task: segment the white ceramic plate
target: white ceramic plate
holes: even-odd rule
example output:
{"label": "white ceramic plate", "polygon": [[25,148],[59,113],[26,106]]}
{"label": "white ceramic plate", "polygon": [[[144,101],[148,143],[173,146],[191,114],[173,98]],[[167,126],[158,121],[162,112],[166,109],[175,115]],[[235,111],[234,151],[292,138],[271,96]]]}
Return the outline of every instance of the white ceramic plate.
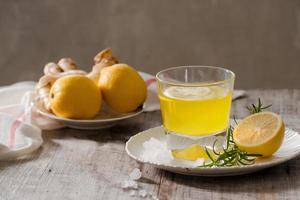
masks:
{"label": "white ceramic plate", "polygon": [[136,111],[128,113],[119,113],[115,112],[110,109],[105,105],[101,108],[101,112],[97,114],[97,115],[94,119],[86,120],[79,120],[63,118],[57,116],[45,110],[42,106],[35,102],[35,106],[40,114],[51,119],[56,120],[71,128],[88,130],[99,129],[107,128],[112,126],[120,122],[138,115],[143,112],[143,108],[139,107]]}
{"label": "white ceramic plate", "polygon": [[253,172],[277,165],[292,159],[300,155],[300,135],[296,132],[290,129],[286,129],[283,143],[279,150],[270,158],[257,159],[256,164],[245,166],[214,168],[187,167],[183,167],[168,165],[161,164],[154,162],[148,162],[143,156],[143,143],[153,137],[161,141],[165,141],[165,136],[164,132],[163,127],[159,126],[139,133],[133,136],[127,141],[126,146],[126,151],[129,156],[138,161],[143,163],[147,163],[152,165],[158,168],[162,169],[176,173],[188,175],[205,176],[229,176],[236,175],[245,174]]}

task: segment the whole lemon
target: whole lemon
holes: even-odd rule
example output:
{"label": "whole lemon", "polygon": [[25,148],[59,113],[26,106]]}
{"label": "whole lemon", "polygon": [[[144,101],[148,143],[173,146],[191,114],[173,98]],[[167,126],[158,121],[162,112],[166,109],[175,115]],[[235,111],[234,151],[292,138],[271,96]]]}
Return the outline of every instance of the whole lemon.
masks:
{"label": "whole lemon", "polygon": [[51,105],[51,109],[55,115],[66,118],[75,119],[87,119],[92,118],[100,111],[101,103],[101,93],[99,89],[95,83],[90,79],[84,76],[80,75],[70,75],[61,78],[57,80],[51,88],[49,95]]}
{"label": "whole lemon", "polygon": [[126,64],[116,64],[109,67],[103,68],[101,71],[100,78],[98,84],[101,90],[104,99],[109,106],[114,110],[118,112],[124,113],[133,111],[137,109],[138,107],[142,105],[146,98],[147,94],[147,88],[145,82],[138,72],[130,66]]}

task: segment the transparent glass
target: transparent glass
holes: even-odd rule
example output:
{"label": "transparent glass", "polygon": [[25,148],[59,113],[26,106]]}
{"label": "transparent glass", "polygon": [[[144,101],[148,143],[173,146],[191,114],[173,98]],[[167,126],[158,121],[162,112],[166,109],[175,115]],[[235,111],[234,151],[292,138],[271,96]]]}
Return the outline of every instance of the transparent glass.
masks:
{"label": "transparent glass", "polygon": [[173,134],[183,136],[199,138],[217,134],[225,131],[228,127],[230,112],[233,89],[235,76],[233,72],[227,69],[223,68],[207,66],[181,66],[167,69],[159,72],[156,76],[158,83],[158,94],[160,102],[163,124],[163,126],[167,134]]}

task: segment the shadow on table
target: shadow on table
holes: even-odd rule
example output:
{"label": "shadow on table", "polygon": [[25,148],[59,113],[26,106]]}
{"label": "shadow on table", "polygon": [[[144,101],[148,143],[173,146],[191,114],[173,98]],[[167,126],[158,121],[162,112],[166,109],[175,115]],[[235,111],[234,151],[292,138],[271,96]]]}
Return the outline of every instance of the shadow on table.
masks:
{"label": "shadow on table", "polygon": [[[7,161],[0,161],[0,170],[10,166],[16,165],[20,165],[26,163],[30,161],[37,160],[43,153],[43,157],[51,156],[52,153],[59,150],[61,148],[60,143],[55,140],[66,140],[70,139],[87,140],[95,141],[101,145],[109,143],[124,143],[133,135],[137,133],[152,127],[160,125],[160,112],[153,112],[150,114],[144,113],[138,116],[131,119],[125,121],[113,127],[105,129],[95,130],[81,130],[66,128],[55,130],[47,131],[43,131],[42,136],[44,141],[41,147],[33,153],[26,156],[17,160]],[[48,151],[48,148],[55,149],[54,151]]]}
{"label": "shadow on table", "polygon": [[[82,130],[67,128],[57,130],[47,131],[43,131],[43,137],[45,142],[52,139],[66,139],[75,138],[85,140],[91,140],[96,141],[100,143],[115,142],[113,141],[123,142],[125,143],[131,136],[137,134],[137,133],[161,124],[160,120],[156,119],[161,116],[159,112],[153,112],[150,114],[146,114],[144,113],[136,117],[127,120],[119,124],[109,128],[97,130]],[[151,119],[155,118],[156,120]],[[147,121],[147,123],[144,122]]]}
{"label": "shadow on table", "polygon": [[41,154],[43,150],[43,147],[40,147],[40,148],[30,154],[27,155],[19,158],[15,160],[1,161],[0,162],[0,170],[3,170],[4,168],[16,165],[21,165],[31,161],[33,161],[37,159],[38,159]]}
{"label": "shadow on table", "polygon": [[[20,165],[25,164],[28,162],[34,161],[39,159],[42,156],[47,157],[51,156],[52,153],[60,149],[60,144],[52,140],[52,137],[55,132],[56,131],[49,131],[50,134],[42,134],[43,139],[44,141],[41,147],[31,153],[18,158],[19,159],[4,161],[0,161],[0,170],[4,169],[4,168],[16,165]],[[54,151],[48,151],[49,147],[53,148],[56,150]]]}
{"label": "shadow on table", "polygon": [[200,189],[205,190],[209,190],[218,192],[231,193],[245,192],[250,193],[265,193],[280,192],[289,190],[293,189],[294,191],[300,188],[298,179],[299,179],[297,171],[299,170],[299,161],[297,164],[297,158],[284,164],[270,168],[250,174],[234,176],[222,177],[203,177],[189,176],[165,172],[166,178],[167,181],[174,182],[178,185],[183,185]]}

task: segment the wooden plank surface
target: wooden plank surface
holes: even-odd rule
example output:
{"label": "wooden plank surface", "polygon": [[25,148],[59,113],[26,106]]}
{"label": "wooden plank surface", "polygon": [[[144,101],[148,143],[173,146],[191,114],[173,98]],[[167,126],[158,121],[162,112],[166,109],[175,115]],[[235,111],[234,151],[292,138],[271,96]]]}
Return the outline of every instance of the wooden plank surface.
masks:
{"label": "wooden plank surface", "polygon": [[[60,130],[43,132],[44,143],[40,149],[28,158],[18,161],[0,162],[0,199],[114,199],[140,199],[136,197],[131,197],[128,192],[123,191],[120,184],[136,166],[142,170],[143,179],[139,180],[139,185],[147,191],[157,195],[161,199],[268,199],[300,199],[300,162],[298,158],[281,165],[252,174],[242,176],[213,178],[207,177],[194,177],[175,174],[156,169],[149,165],[140,164],[128,157],[124,150],[124,146],[129,137],[141,131],[161,124],[160,111],[146,113],[128,121],[106,130],[88,131],[83,131],[65,128]],[[247,98],[237,100],[233,103],[232,112],[238,118],[248,115],[245,106],[256,101],[257,97],[261,97],[266,104],[273,104],[271,110],[282,115],[287,126],[300,132],[300,90],[249,90]]]}

